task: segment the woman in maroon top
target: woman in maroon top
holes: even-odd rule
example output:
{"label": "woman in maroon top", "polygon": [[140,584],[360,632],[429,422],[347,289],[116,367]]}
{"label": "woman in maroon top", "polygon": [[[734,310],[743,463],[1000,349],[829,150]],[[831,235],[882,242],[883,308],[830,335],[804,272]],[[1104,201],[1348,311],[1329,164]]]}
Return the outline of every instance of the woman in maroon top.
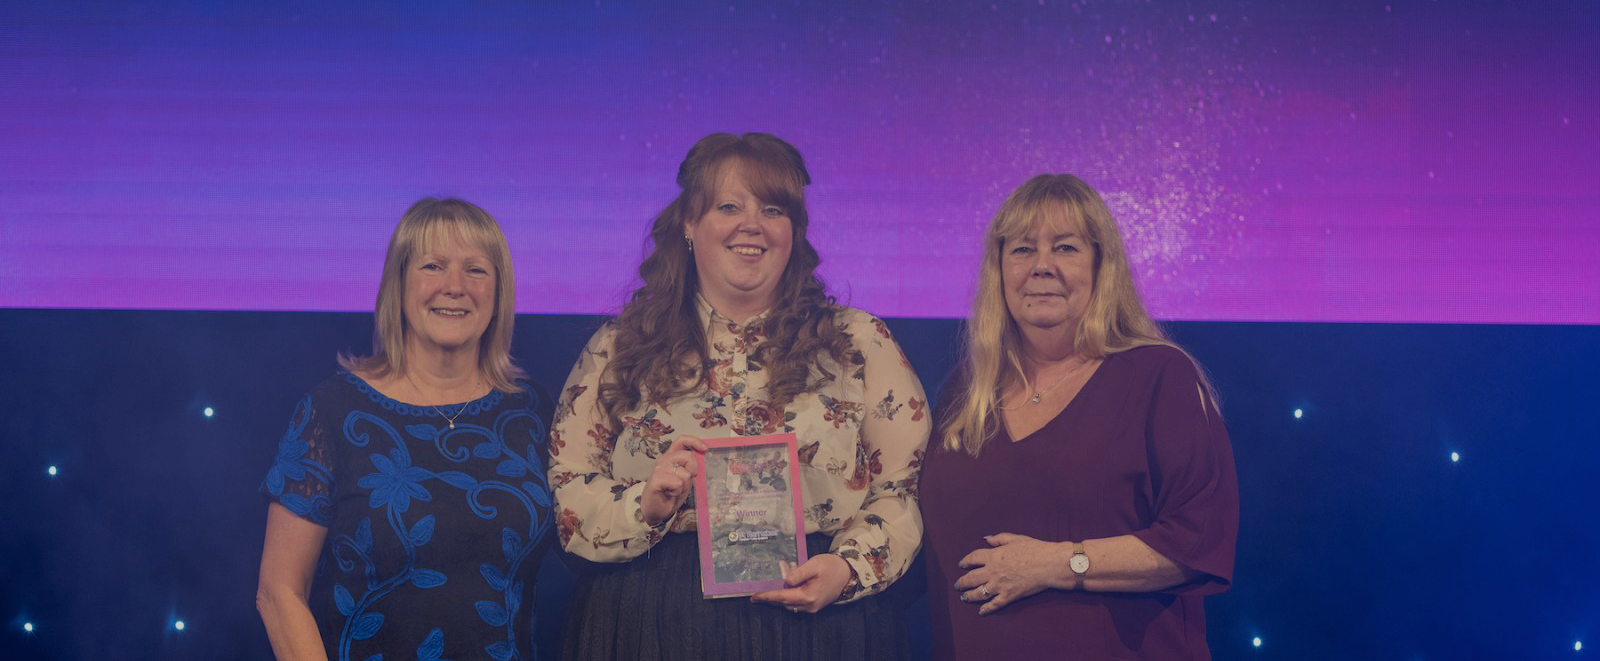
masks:
{"label": "woman in maroon top", "polygon": [[921,483],[935,658],[1208,659],[1202,596],[1226,590],[1231,579],[1238,515],[1237,483],[1230,444],[1209,384],[1189,357],[1169,341],[1149,317],[1135,289],[1118,228],[1097,192],[1072,175],[1040,175],[1013,192],[990,224],[964,361],[943,391]]}

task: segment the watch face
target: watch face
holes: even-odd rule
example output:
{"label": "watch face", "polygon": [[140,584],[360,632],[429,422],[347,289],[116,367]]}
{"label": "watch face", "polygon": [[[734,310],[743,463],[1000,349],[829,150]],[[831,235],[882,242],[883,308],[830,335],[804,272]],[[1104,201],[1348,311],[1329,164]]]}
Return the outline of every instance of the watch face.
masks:
{"label": "watch face", "polygon": [[1075,573],[1080,575],[1086,573],[1089,568],[1089,560],[1087,556],[1082,554],[1077,554],[1070,557],[1069,562],[1069,568]]}

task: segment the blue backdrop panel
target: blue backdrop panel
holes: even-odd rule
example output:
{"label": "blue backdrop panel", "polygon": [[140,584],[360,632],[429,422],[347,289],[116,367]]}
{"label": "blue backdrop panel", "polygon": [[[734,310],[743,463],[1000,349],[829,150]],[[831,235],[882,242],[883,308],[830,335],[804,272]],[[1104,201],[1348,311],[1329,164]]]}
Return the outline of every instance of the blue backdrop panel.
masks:
{"label": "blue backdrop panel", "polygon": [[[1600,425],[1592,414],[1600,392],[1593,375],[1600,362],[1600,328],[1589,326],[1370,325],[1190,322],[1171,325],[1174,333],[1211,371],[1222,393],[1239,466],[1244,511],[1235,588],[1209,601],[1211,643],[1217,659],[1443,659],[1564,658],[1581,639],[1600,646],[1600,529],[1587,514],[1600,499]],[[0,427],[0,659],[267,659],[271,654],[252,604],[266,506],[256,492],[298,394],[334,371],[333,353],[369,346],[369,314],[317,313],[0,310],[0,400],[7,406]],[[555,392],[598,317],[525,315],[518,320],[515,353],[536,379]],[[932,393],[953,364],[957,321],[890,319],[894,331]],[[542,570],[536,624],[542,649],[555,642],[571,573],[552,561]],[[915,608],[907,617],[926,628],[926,613]]]}

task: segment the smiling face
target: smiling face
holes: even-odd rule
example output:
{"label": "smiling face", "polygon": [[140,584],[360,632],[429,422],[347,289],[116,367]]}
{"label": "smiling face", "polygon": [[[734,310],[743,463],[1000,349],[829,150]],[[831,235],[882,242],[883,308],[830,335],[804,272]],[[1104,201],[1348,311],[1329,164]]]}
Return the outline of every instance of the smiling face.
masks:
{"label": "smiling face", "polygon": [[748,185],[744,165],[734,158],[720,168],[712,194],[711,203],[704,215],[685,224],[686,235],[692,240],[699,290],[709,303],[720,312],[742,319],[771,307],[776,289],[788,264],[794,239],[793,225],[787,211],[780,206],[758,199]]}
{"label": "smiling face", "polygon": [[1046,214],[1020,237],[1006,240],[1001,248],[1002,287],[1007,308],[1012,318],[1024,331],[1043,331],[1074,332],[1088,307],[1094,288],[1095,248],[1087,236],[1082,222],[1069,218],[1066,213]]}
{"label": "smiling face", "polygon": [[495,313],[496,275],[492,260],[484,250],[463,240],[446,226],[436,226],[407,265],[404,284],[404,311],[408,365],[423,352],[440,353],[462,351],[475,353]]}

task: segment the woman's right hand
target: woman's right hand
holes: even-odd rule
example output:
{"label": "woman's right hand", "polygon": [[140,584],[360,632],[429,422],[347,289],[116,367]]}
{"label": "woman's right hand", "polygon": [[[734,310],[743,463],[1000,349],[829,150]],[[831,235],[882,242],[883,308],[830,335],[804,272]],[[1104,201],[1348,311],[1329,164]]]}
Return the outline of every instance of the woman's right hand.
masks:
{"label": "woman's right hand", "polygon": [[640,504],[645,523],[655,527],[670,518],[680,507],[691,492],[694,477],[698,470],[698,464],[695,453],[703,453],[707,449],[703,441],[691,436],[679,436],[657,459],[653,470],[646,481]]}

